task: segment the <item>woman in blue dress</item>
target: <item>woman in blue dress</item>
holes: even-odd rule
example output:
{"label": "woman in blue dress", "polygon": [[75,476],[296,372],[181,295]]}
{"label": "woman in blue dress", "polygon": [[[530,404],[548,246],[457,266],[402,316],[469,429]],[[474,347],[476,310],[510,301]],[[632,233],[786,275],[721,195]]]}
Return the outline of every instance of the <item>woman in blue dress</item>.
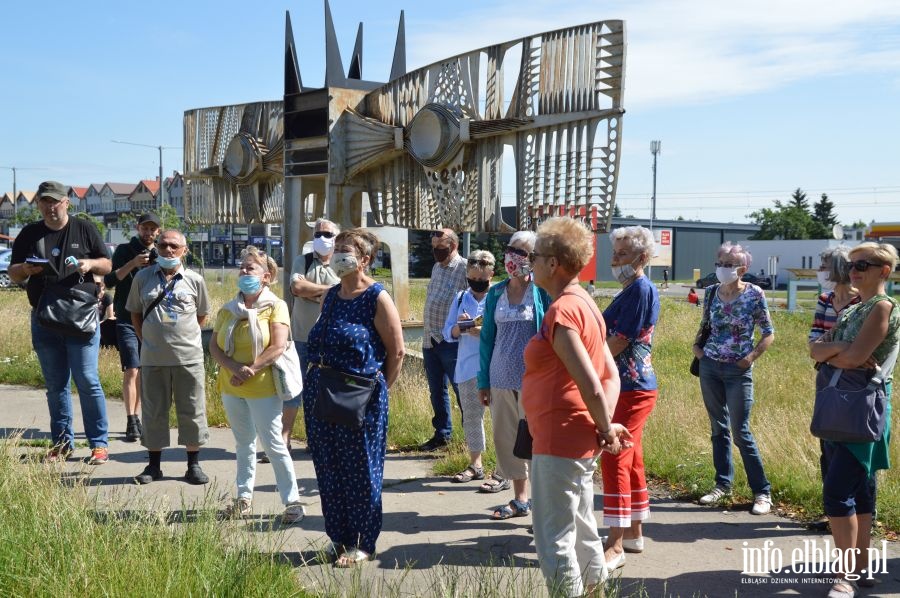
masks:
{"label": "woman in blue dress", "polygon": [[[303,394],[304,412],[308,443],[318,482],[326,533],[331,541],[328,552],[334,557],[336,567],[349,567],[370,559],[382,526],[382,488],[388,419],[388,390],[399,376],[405,351],[399,317],[393,301],[383,287],[365,274],[372,262],[379,243],[374,234],[358,229],[349,229],[337,235],[331,266],[342,281],[327,292],[323,299],[322,313],[309,334],[308,357],[310,365]],[[320,371],[318,363],[353,374],[376,378],[376,390],[366,409],[363,426],[358,430],[323,421],[315,416],[314,407],[318,393]]]}

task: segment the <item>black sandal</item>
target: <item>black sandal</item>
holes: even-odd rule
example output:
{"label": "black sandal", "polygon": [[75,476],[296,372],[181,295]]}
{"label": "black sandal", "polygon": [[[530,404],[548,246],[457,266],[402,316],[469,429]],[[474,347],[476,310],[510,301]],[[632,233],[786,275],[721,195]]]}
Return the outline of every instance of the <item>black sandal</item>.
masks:
{"label": "black sandal", "polygon": [[466,483],[475,480],[482,480],[486,477],[482,467],[477,468],[471,465],[469,465],[466,469],[454,475],[452,479],[453,483]]}
{"label": "black sandal", "polygon": [[479,488],[479,492],[484,493],[497,493],[511,488],[510,480],[504,478],[494,473],[488,481],[484,482]]}

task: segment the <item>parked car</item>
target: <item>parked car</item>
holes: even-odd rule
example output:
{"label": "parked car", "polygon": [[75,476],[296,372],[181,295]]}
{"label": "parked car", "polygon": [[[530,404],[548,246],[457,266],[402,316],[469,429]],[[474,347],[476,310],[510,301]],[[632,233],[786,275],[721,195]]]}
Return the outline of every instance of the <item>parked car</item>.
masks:
{"label": "parked car", "polygon": [[9,288],[14,286],[9,276],[8,271],[10,264],[12,249],[4,249],[0,251],[0,288]]}
{"label": "parked car", "polygon": [[[758,286],[762,289],[767,290],[771,290],[771,282],[769,278],[757,276],[748,272],[743,275],[741,279],[744,282],[750,283]],[[696,285],[697,288],[705,288],[718,282],[715,272],[713,272],[697,280]]]}

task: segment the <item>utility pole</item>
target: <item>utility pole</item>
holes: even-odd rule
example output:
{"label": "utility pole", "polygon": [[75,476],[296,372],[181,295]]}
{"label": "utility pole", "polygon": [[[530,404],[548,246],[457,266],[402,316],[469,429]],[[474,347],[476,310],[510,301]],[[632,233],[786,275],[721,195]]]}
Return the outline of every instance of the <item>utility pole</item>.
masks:
{"label": "utility pole", "polygon": [[165,149],[182,149],[181,146],[170,146],[154,145],[114,140],[110,141],[114,143],[157,149],[159,153],[159,202],[160,206],[167,204],[165,193],[165,190],[163,174],[163,168],[162,151]]}
{"label": "utility pole", "polygon": [[0,168],[11,170],[13,174],[13,195],[14,217],[17,217],[17,180],[16,176],[17,170],[45,170],[42,168],[29,168],[10,166],[0,166]]}
{"label": "utility pole", "polygon": [[[654,241],[655,239],[655,235],[653,231],[653,225],[656,218],[656,197],[657,175],[657,159],[658,155],[661,151],[661,141],[657,140],[652,140],[650,146],[650,150],[653,157],[653,162],[652,171],[653,175],[651,204],[650,225],[651,234],[654,234]],[[647,272],[648,277],[652,282],[652,267],[648,265]]]}

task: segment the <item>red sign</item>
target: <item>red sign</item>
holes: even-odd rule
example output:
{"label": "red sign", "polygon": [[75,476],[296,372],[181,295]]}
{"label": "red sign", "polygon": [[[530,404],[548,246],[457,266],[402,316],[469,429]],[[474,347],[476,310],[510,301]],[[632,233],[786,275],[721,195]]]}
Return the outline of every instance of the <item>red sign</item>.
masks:
{"label": "red sign", "polygon": [[661,230],[660,233],[660,245],[671,245],[671,230]]}

